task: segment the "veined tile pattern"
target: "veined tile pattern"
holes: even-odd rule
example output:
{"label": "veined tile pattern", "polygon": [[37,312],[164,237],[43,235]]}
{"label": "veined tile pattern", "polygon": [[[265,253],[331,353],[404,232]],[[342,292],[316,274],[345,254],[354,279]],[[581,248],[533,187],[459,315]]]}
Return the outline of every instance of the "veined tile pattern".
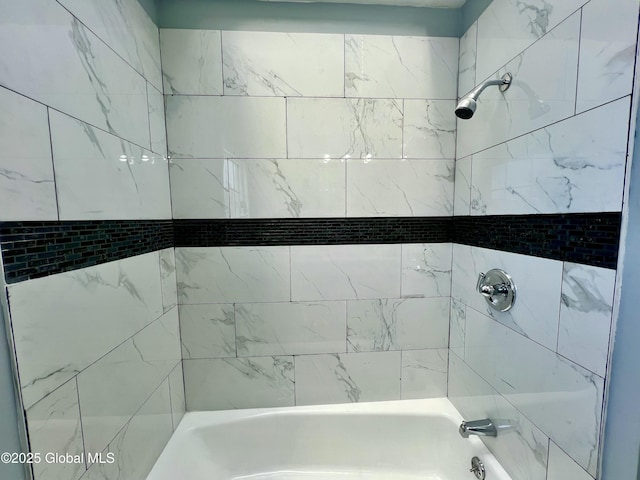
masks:
{"label": "veined tile pattern", "polygon": [[[5,47],[0,54],[0,84],[139,145],[149,145],[149,121],[147,103],[146,80],[68,12],[61,4],[47,0],[27,0],[17,3],[10,0],[1,0],[0,6],[3,16],[0,22],[0,43]],[[47,65],[47,75],[34,74],[34,66]]]}
{"label": "veined tile pattern", "polygon": [[11,208],[3,208],[0,217],[1,221],[24,220],[57,220],[57,209],[53,167],[50,145],[47,108],[19,95],[0,87],[0,203],[11,206]]}
{"label": "veined tile pattern", "polygon": [[220,159],[171,159],[170,167],[171,198],[174,218],[205,218],[209,219],[218,218],[228,218],[230,212],[227,168],[228,164],[226,160]]}
{"label": "veined tile pattern", "polygon": [[[476,75],[477,83],[486,79],[503,65],[553,29],[589,0],[494,0],[478,20],[477,70]],[[544,71],[554,71],[552,68]]]}
{"label": "veined tile pattern", "polygon": [[66,115],[50,110],[51,133],[56,175],[56,185],[61,219],[67,220],[123,219],[154,219],[171,218],[168,169],[164,158]]}
{"label": "veined tile pattern", "polygon": [[245,97],[228,97],[172,95],[167,97],[167,126],[169,153],[174,158],[287,158],[286,140],[285,98]]}
{"label": "veined tile pattern", "polygon": [[447,397],[448,348],[440,349],[416,350],[408,350],[402,351],[401,399]]}
{"label": "veined tile pattern", "polygon": [[455,298],[451,298],[450,323],[450,332],[449,347],[459,358],[464,359],[464,347],[466,327],[466,311],[467,307],[463,301]]}
{"label": "veined tile pattern", "polygon": [[587,471],[594,475],[596,471],[602,411],[604,380],[600,377],[516,333],[472,309],[468,309],[465,343],[465,361],[507,400],[533,422]]}
{"label": "veined tile pattern", "polygon": [[[98,452],[104,449],[141,406],[149,396],[181,360],[178,311],[176,307],[100,359],[78,375],[78,385],[85,449],[89,452]],[[167,411],[171,425],[171,412],[170,407]]]}
{"label": "veined tile pattern", "polygon": [[475,215],[600,212],[621,210],[626,159],[629,109],[629,99],[625,98],[541,129],[473,155],[472,161],[471,213]]}
{"label": "veined tile pattern", "polygon": [[347,344],[349,352],[362,352],[396,350],[410,350],[447,347],[449,342],[449,321],[448,312],[451,304],[448,296],[440,298],[411,298],[397,299],[351,300],[347,301]]}
{"label": "veined tile pattern", "polygon": [[238,356],[253,356],[307,354],[345,352],[346,306],[344,301],[300,303],[257,303],[235,304],[235,321]]}
{"label": "veined tile pattern", "polygon": [[460,39],[460,50],[458,62],[458,97],[462,96],[473,89],[476,84],[477,37],[478,31],[478,23],[476,20],[469,28]]}
{"label": "veined tile pattern", "polygon": [[456,83],[458,48],[459,43],[457,38],[418,37],[403,36],[345,35],[345,92],[348,97],[409,98],[455,99],[456,95]]}
{"label": "veined tile pattern", "polygon": [[454,216],[470,215],[471,207],[471,193],[472,171],[472,156],[456,160],[455,165],[455,174],[454,203]]}
{"label": "veined tile pattern", "polygon": [[330,34],[223,31],[222,36],[222,53],[224,64],[224,94],[226,95],[342,97],[344,93],[344,47],[342,35]]}
{"label": "veined tile pattern", "polygon": [[148,109],[150,126],[150,149],[166,158],[168,154],[167,149],[167,144],[165,120],[164,97],[161,91],[157,90],[150,82],[147,85]]}
{"label": "veined tile pattern", "polygon": [[168,378],[171,398],[171,409],[173,430],[175,430],[186,412],[184,382],[182,361],[172,371]]}
{"label": "veined tile pattern", "polygon": [[335,403],[344,403],[400,399],[400,393],[401,351],[389,352],[359,353],[321,355],[308,355],[297,357],[295,361],[296,391],[296,405],[305,405]]}
{"label": "veined tile pattern", "polygon": [[454,160],[411,160],[349,159],[347,163],[347,183],[346,187],[347,205],[347,216],[354,217],[377,216],[450,216],[453,212]]}
{"label": "veined tile pattern", "polygon": [[400,245],[335,245],[331,246],[291,246],[291,299],[296,301],[395,298],[400,297],[401,249]]}
{"label": "veined tile pattern", "polygon": [[403,113],[402,102],[398,100],[376,99],[331,99],[309,98],[288,98],[287,103],[287,131],[288,153],[291,158],[402,158],[402,137]]}
{"label": "veined tile pattern", "polygon": [[615,277],[616,272],[612,270],[569,263],[564,263],[560,313],[560,323],[558,337],[558,353],[601,376],[605,377],[607,362],[612,318]]}
{"label": "veined tile pattern", "polygon": [[222,77],[222,66],[221,35],[220,31],[211,30],[160,29],[160,40],[162,59],[163,82],[165,95],[219,95],[223,94]]}
{"label": "veined tile pattern", "polygon": [[403,244],[401,253],[402,257],[402,275],[401,296],[449,297],[451,292],[451,273],[452,245],[448,243],[424,243],[422,244]]}
{"label": "veined tile pattern", "polygon": [[162,289],[163,311],[165,313],[176,305],[177,305],[177,291],[176,266],[174,249],[173,247],[159,251],[160,271],[160,276]]}
{"label": "veined tile pattern", "polygon": [[635,0],[618,0],[613,9],[611,2],[600,0],[592,0],[583,7],[582,18],[576,111],[581,112],[623,96],[631,94],[632,90],[638,22],[639,1]]}
{"label": "veined tile pattern", "polygon": [[449,362],[448,397],[465,418],[491,418],[501,431],[496,438],[483,438],[484,442],[499,460],[501,464],[514,479],[533,480],[547,480],[548,437],[493,388],[456,354],[451,352]]}
{"label": "veined tile pattern", "polygon": [[450,159],[455,158],[456,121],[452,113],[455,108],[455,100],[414,100],[406,99],[404,105],[403,158],[415,158],[420,159],[427,158]]}
{"label": "veined tile pattern", "polygon": [[162,89],[159,37],[158,29],[139,3],[135,0],[106,1],[100,0],[59,0],[61,4],[67,9],[136,70],[154,85],[156,89]]}
{"label": "veined tile pattern", "polygon": [[179,303],[183,304],[287,301],[291,300],[290,283],[289,247],[248,247],[243,248],[233,247],[207,248],[197,247],[176,249],[178,292]]}
{"label": "veined tile pattern", "polygon": [[198,305],[179,305],[180,327],[183,359],[236,357],[236,329],[234,308],[233,304],[202,304]]}
{"label": "veined tile pattern", "polygon": [[586,472],[553,442],[550,442],[549,454],[548,475],[547,480],[563,480],[567,479],[578,480],[593,480],[593,477]]}
{"label": "veined tile pattern", "polygon": [[[17,361],[20,366],[21,385],[24,404],[26,409],[86,368],[92,363],[160,316],[163,312],[159,271],[159,253],[155,252],[92,267],[10,285],[8,290]],[[51,318],[56,318],[56,322],[51,322]]]}
{"label": "veined tile pattern", "polygon": [[42,462],[34,463],[34,475],[37,480],[46,479],[67,479],[74,480],[80,477],[84,471],[85,467],[84,463],[54,463],[46,462],[44,457],[49,452],[63,455],[67,454],[75,456],[83,454],[84,452],[76,378],[69,381],[28,409],[26,413],[28,427],[31,452],[41,455]]}
{"label": "veined tile pattern", "polygon": [[[541,344],[555,351],[558,327],[558,311],[560,303],[560,287],[562,275],[562,262],[554,260],[455,244],[453,250],[452,297],[463,300],[468,306],[492,318],[528,339]],[[517,287],[516,307],[506,312],[499,312],[488,306],[484,299],[475,289],[477,279],[480,273],[484,273],[493,268],[501,268],[511,275]],[[467,319],[469,311],[467,307]]]}
{"label": "veined tile pattern", "polygon": [[229,177],[228,184],[230,195],[230,218],[258,218],[341,217],[345,215],[345,163],[336,159],[313,160],[309,159],[241,159],[228,161],[227,168]]}
{"label": "veined tile pattern", "polygon": [[[187,409],[191,411],[280,406],[291,406],[295,405],[294,392],[294,363],[292,356],[269,356],[264,357],[217,359],[206,359],[184,360],[184,369]],[[227,387],[220,388],[221,384]]]}
{"label": "veined tile pattern", "polygon": [[[578,62],[580,22],[580,12],[576,12],[529,48],[521,53],[498,71],[494,77],[498,78],[508,71],[513,75],[512,84],[506,92],[502,93],[496,88],[486,89],[478,103],[478,109],[471,121],[458,121],[457,140],[457,157],[461,158],[573,115],[575,108],[576,79]],[[480,56],[483,51],[479,46],[478,53],[478,66],[483,65]],[[545,69],[540,69],[541,64],[545,64]],[[478,74],[478,79],[487,78]],[[548,75],[548,71],[553,71],[554,75]]]}

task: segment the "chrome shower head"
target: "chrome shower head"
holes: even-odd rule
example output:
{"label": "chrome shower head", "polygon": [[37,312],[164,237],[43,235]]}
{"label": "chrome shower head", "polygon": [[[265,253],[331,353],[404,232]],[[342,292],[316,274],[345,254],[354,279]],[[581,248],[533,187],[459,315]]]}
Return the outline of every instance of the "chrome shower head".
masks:
{"label": "chrome shower head", "polygon": [[475,99],[469,96],[463,98],[456,107],[455,112],[456,116],[462,119],[470,119],[475,112],[477,107],[477,103]]}
{"label": "chrome shower head", "polygon": [[470,119],[474,114],[477,108],[477,99],[485,88],[494,85],[499,86],[500,91],[503,92],[509,88],[512,80],[512,76],[510,73],[506,73],[501,79],[495,80],[490,80],[486,81],[474,89],[461,99],[457,106],[456,105],[455,113],[458,118],[465,119]]}

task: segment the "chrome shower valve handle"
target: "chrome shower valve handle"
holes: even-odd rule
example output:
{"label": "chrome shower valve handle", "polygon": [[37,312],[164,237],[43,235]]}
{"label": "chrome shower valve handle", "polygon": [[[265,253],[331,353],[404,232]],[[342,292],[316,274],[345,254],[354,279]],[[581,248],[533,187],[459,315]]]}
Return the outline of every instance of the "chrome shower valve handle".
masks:
{"label": "chrome shower valve handle", "polygon": [[480,272],[476,286],[476,290],[482,295],[490,306],[495,309],[501,311],[508,311],[513,305],[515,301],[516,289],[514,282],[508,274],[502,270],[498,269],[491,269],[486,274]]}

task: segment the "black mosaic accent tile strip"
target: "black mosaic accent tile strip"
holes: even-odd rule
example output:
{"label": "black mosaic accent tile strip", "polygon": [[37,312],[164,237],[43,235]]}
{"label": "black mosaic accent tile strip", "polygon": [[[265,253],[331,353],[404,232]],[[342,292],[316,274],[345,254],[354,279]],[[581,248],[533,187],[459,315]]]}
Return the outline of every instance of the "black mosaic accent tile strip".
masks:
{"label": "black mosaic accent tile strip", "polygon": [[456,243],[498,250],[613,269],[616,269],[620,235],[621,213],[589,213],[585,214],[472,216],[454,217],[454,229],[452,241]]}
{"label": "black mosaic accent tile strip", "polygon": [[174,246],[172,220],[106,220],[104,221],[59,221],[37,222],[0,222],[0,237],[6,282],[10,283],[37,278],[126,258]]}
{"label": "black mosaic accent tile strip", "polygon": [[203,220],[126,220],[35,222],[0,222],[0,239],[6,282],[12,283],[82,268],[172,247],[300,245],[423,243],[451,242],[546,258],[615,269],[619,244],[621,216],[618,212],[584,214],[473,216],[453,217],[318,218],[310,219],[225,219]]}
{"label": "black mosaic accent tile strip", "polygon": [[452,217],[370,217],[368,218],[317,218],[293,219],[175,220],[175,247],[235,246],[304,245],[360,244],[415,243],[431,243],[450,242],[452,234]]}

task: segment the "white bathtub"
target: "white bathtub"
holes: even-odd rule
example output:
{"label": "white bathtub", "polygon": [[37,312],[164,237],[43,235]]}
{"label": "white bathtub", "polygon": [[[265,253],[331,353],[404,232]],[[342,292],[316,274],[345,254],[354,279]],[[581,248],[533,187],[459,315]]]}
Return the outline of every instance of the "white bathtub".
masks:
{"label": "white bathtub", "polygon": [[512,480],[478,438],[463,439],[457,432],[462,418],[447,399],[429,399],[355,404],[187,413],[183,419],[146,480],[214,480],[247,479],[259,480],[292,479],[316,480],[325,479],[400,480],[475,480],[475,476],[469,471],[471,458],[478,455],[486,467],[486,480]]}

